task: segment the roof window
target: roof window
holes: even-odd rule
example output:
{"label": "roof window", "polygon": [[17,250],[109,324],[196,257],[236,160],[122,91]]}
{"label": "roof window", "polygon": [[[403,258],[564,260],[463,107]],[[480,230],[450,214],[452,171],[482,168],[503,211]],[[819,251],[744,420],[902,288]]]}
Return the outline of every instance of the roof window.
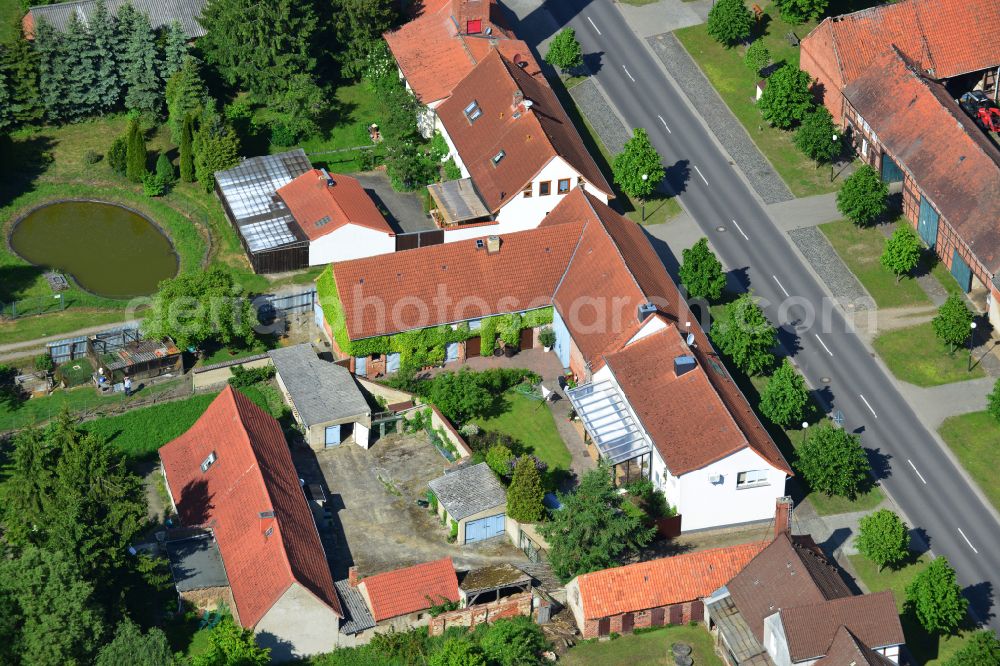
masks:
{"label": "roof window", "polygon": [[473,122],[482,115],[482,111],[477,101],[473,100],[470,104],[465,107],[463,111],[467,119],[470,123]]}
{"label": "roof window", "polygon": [[504,150],[500,150],[497,154],[492,157],[492,162],[494,166],[497,166],[504,158],[506,154]]}
{"label": "roof window", "polygon": [[482,20],[480,19],[467,20],[467,34],[477,34],[482,32]]}
{"label": "roof window", "polygon": [[315,227],[320,228],[328,224],[331,220],[331,216],[324,216],[324,217],[315,222]]}
{"label": "roof window", "polygon": [[201,470],[203,473],[207,472],[210,467],[216,462],[217,458],[216,454],[213,450],[201,464]]}

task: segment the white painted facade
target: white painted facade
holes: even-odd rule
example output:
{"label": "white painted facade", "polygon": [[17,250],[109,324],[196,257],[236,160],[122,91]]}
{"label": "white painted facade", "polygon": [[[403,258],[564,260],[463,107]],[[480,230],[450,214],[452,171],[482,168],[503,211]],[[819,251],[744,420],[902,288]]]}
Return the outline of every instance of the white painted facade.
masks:
{"label": "white painted facade", "polygon": [[[763,646],[776,666],[810,666],[818,661],[825,655],[812,659],[807,659],[794,662],[791,659],[786,633],[779,613],[774,613],[764,619],[763,638]],[[874,651],[879,653],[894,663],[899,663],[900,645],[873,647]]]}
{"label": "white painted facade", "polygon": [[280,662],[330,651],[337,647],[339,634],[339,616],[328,606],[319,600],[313,593],[297,582],[293,582],[285,592],[267,612],[254,628],[258,643],[263,647],[271,648],[272,661]]}
{"label": "white painted facade", "polygon": [[354,224],[349,223],[309,243],[309,264],[313,266],[395,252],[396,243],[394,234],[380,231]]}

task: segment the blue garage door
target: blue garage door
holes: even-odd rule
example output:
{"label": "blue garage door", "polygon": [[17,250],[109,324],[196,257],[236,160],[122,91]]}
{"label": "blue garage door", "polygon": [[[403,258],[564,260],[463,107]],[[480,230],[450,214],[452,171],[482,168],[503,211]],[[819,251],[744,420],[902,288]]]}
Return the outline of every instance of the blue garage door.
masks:
{"label": "blue garage door", "polygon": [[969,266],[964,260],[956,249],[953,254],[951,272],[953,276],[965,292],[969,291],[971,287],[971,270]]}
{"label": "blue garage door", "polygon": [[337,446],[341,444],[341,425],[333,425],[325,428],[325,447],[329,448]]}
{"label": "blue garage door", "polygon": [[465,543],[472,543],[498,536],[504,534],[505,518],[505,514],[498,514],[473,521],[467,522],[465,528]]}
{"label": "blue garage door", "polygon": [[922,195],[919,210],[918,227],[919,235],[929,247],[934,248],[938,232],[938,227],[939,217],[938,213],[928,201]]}

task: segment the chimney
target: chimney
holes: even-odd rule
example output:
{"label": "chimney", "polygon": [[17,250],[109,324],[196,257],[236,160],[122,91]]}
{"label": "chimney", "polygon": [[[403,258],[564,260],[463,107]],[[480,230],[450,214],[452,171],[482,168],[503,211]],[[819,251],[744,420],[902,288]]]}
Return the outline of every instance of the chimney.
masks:
{"label": "chimney", "polygon": [[694,369],[697,364],[695,357],[690,355],[686,355],[682,356],[679,356],[674,359],[674,369],[676,377],[680,377]]}
{"label": "chimney", "polygon": [[490,254],[494,254],[500,252],[501,240],[498,235],[491,235],[487,237],[487,252]]}
{"label": "chimney", "polygon": [[489,16],[491,0],[452,0],[452,16],[460,34],[472,35],[484,33],[489,26]]}
{"label": "chimney", "polygon": [[650,316],[656,312],[656,307],[651,301],[638,305],[637,316],[638,322],[642,323]]}
{"label": "chimney", "polygon": [[776,498],[776,507],[774,527],[774,539],[783,533],[790,535],[790,519],[793,501],[790,496]]}
{"label": "chimney", "polygon": [[351,587],[357,587],[359,582],[358,577],[358,570],[357,566],[350,566],[348,572],[348,582]]}

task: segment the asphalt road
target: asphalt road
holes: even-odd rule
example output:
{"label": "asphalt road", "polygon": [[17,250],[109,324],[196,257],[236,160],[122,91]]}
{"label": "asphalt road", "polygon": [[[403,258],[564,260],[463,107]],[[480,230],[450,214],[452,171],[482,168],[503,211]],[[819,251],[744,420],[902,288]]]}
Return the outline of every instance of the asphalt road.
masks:
{"label": "asphalt road", "polygon": [[[729,268],[746,268],[747,283],[761,300],[771,321],[782,328],[782,340],[813,387],[819,389],[833,410],[843,411],[846,428],[862,434],[863,444],[881,457],[880,480],[917,529],[922,529],[933,551],[950,559],[978,617],[1000,628],[993,610],[994,584],[1000,580],[1000,525],[922,424],[829,299],[730,163],[662,69],[609,0],[557,0],[544,5],[560,25],[574,28],[585,54],[600,54],[594,69],[597,80],[631,126],[646,128],[663,159],[673,188]],[[542,18],[528,16],[522,24]]]}

